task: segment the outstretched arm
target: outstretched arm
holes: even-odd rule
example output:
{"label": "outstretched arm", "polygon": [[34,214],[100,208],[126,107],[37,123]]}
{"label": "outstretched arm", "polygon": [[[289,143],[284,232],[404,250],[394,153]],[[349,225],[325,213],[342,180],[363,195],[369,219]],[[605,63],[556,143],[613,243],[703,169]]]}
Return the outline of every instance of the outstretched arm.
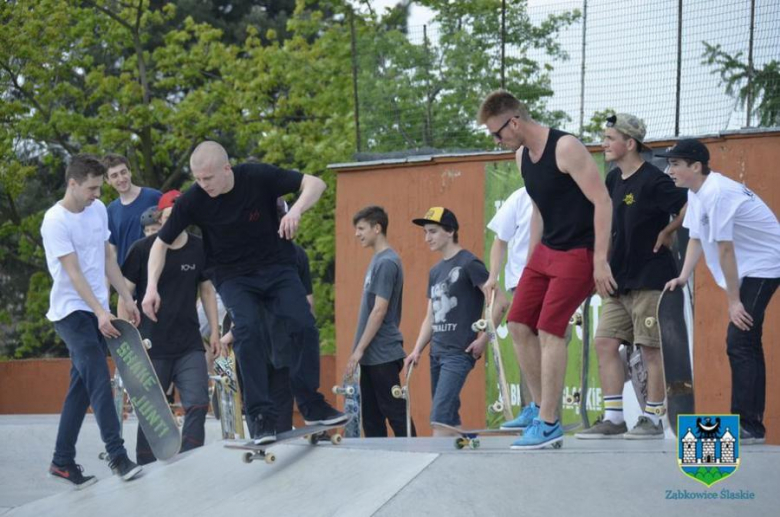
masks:
{"label": "outstretched arm", "polygon": [[293,238],[297,232],[301,216],[318,201],[322,194],[326,189],[326,185],[324,181],[312,175],[304,175],[301,184],[300,194],[297,201],[293,205],[285,216],[280,220],[279,236],[289,240]]}

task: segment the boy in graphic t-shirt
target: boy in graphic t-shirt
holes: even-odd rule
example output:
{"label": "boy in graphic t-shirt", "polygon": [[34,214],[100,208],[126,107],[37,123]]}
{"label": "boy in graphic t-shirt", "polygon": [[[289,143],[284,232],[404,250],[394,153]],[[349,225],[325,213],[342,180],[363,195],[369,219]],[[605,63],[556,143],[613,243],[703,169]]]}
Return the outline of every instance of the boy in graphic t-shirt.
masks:
{"label": "boy in graphic t-shirt", "polygon": [[[458,244],[458,222],[454,213],[444,207],[434,207],[429,209],[423,218],[414,219],[413,223],[424,228],[425,240],[431,250],[442,254],[442,259],[430,270],[428,288],[428,304],[426,317],[421,326],[414,350],[405,360],[406,368],[411,362],[417,363],[424,348],[431,342],[430,362],[433,399],[430,421],[459,427],[460,392],[467,376],[483,353],[488,339],[487,333],[476,334],[471,328],[472,323],[481,318],[485,298],[482,289],[489,276],[488,272],[483,262]],[[434,435],[446,434],[434,428]]]}
{"label": "boy in graphic t-shirt", "polygon": [[740,443],[746,445],[765,442],[765,428],[763,422],[766,392],[766,371],[763,352],[762,335],[765,312],[780,282],[780,225],[774,213],[756,194],[743,185],[709,169],[709,150],[696,139],[682,139],[669,152],[657,153],[669,160],[670,174],[678,187],[688,188],[688,206],[683,224],[691,233],[683,267],[679,277],[667,283],[669,289],[684,286],[703,253],[708,267],[718,285],[726,291],[730,319],[726,340],[732,378],[731,412],[740,415]]}

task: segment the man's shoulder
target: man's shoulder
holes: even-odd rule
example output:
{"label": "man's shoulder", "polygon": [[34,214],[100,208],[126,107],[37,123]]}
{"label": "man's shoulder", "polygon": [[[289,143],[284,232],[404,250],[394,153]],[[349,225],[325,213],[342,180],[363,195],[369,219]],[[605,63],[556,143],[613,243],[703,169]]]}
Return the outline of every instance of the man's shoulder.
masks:
{"label": "man's shoulder", "polygon": [[392,248],[388,248],[381,253],[375,256],[374,261],[373,268],[378,269],[382,267],[388,267],[401,268],[401,260],[399,255]]}
{"label": "man's shoulder", "polygon": [[128,256],[132,253],[138,253],[149,254],[151,248],[158,235],[154,234],[149,236],[142,238],[132,243],[128,251]]}

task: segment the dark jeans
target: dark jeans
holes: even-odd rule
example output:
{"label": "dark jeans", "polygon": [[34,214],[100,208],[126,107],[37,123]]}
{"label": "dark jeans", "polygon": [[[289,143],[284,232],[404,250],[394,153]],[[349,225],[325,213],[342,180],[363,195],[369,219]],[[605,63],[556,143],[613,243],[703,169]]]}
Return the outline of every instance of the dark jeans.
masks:
{"label": "dark jeans", "polygon": [[[403,358],[392,362],[375,365],[360,365],[361,408],[363,421],[363,430],[366,437],[388,437],[386,421],[390,424],[396,437],[406,437],[406,408],[404,399],[397,399],[392,396],[391,390],[394,385],[400,385],[399,374],[403,367]],[[416,430],[412,421],[412,436],[416,436]]]}
{"label": "dark jeans", "polygon": [[54,463],[62,466],[74,463],[76,455],[76,443],[87,409],[91,405],[109,458],[112,460],[126,453],[121,433],[120,423],[114,404],[109,371],[106,358],[107,348],[103,337],[99,330],[97,317],[90,311],[75,311],[59,321],[54,322],[55,331],[65,343],[71,358],[70,385],[62,409],[53,459]]}
{"label": "dark jeans", "polygon": [[[209,403],[208,392],[208,377],[207,366],[204,351],[194,350],[176,358],[152,359],[153,366],[162,386],[169,386],[172,382],[178,391],[185,416],[182,432],[182,446],[180,452],[184,452],[202,446],[205,438],[205,421]],[[154,455],[142,430],[139,425],[136,449],[137,463],[142,465],[150,463],[156,460]]]}
{"label": "dark jeans", "polygon": [[744,277],[740,287],[740,298],[745,309],[753,317],[753,327],[747,331],[742,331],[729,322],[727,333],[727,349],[732,375],[732,388],[731,413],[740,415],[740,424],[755,437],[764,437],[766,431],[763,423],[766,395],[766,372],[762,341],[762,335],[765,312],[780,282],[780,278],[769,279]]}
{"label": "dark jeans", "polygon": [[[219,285],[218,290],[233,322],[234,348],[242,374],[247,417],[253,419],[260,415],[264,418],[275,422],[278,416],[277,405],[270,395],[270,370],[273,366],[272,342],[266,312],[272,317],[286,320],[292,329],[299,331],[306,329],[316,332],[315,322],[310,310],[303,285],[294,266],[288,265],[267,266],[251,274],[229,279]],[[310,410],[326,402],[317,390],[319,386],[319,352],[315,357],[308,353],[298,361],[293,361],[290,373],[293,394],[304,419]]]}

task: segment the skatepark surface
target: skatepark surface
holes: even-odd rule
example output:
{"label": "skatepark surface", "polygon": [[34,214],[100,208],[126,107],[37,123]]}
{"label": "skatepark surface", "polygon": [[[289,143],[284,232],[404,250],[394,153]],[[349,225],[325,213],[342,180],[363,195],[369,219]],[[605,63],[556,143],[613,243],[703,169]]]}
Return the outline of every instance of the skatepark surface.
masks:
{"label": "skatepark surface", "polygon": [[[79,463],[100,481],[80,492],[46,477],[57,429],[58,415],[30,416],[0,416],[0,517],[54,516],[104,517],[108,515],[182,516],[193,517],[220,515],[339,516],[546,516],[661,515],[668,517],[703,512],[708,516],[775,516],[780,508],[780,446],[742,446],[740,467],[735,474],[709,488],[682,474],[677,465],[675,441],[583,441],[567,436],[562,450],[510,451],[511,437],[484,437],[478,450],[455,450],[453,438],[381,439],[346,439],[338,447],[326,442],[312,447],[303,440],[275,445],[276,464],[242,463],[240,452],[223,448],[218,421],[208,418],[206,446],[164,462],[148,465],[137,479],[125,483],[111,475],[106,463],[97,458],[103,447],[93,417],[87,416],[77,447]],[[136,423],[130,419],[125,426],[126,445],[134,458]]]}

